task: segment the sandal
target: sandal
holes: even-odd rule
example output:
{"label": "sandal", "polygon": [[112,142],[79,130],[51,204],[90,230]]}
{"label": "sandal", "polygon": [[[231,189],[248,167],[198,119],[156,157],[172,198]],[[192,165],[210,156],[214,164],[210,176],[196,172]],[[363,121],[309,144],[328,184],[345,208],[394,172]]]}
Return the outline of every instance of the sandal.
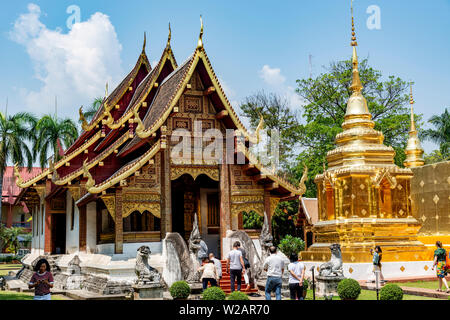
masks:
{"label": "sandal", "polygon": [[442,290],[440,289],[436,289],[437,292],[442,292]]}

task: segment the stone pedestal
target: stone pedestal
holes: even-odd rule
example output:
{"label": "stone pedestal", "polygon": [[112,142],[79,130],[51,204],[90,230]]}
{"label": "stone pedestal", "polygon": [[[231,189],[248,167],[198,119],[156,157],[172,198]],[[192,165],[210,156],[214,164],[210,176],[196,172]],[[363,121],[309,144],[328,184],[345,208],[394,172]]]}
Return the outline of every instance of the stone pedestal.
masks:
{"label": "stone pedestal", "polygon": [[338,296],[337,289],[338,283],[342,280],[346,278],[342,276],[317,276],[316,279],[316,294],[320,297],[327,297],[332,295],[334,296]]}
{"label": "stone pedestal", "polygon": [[159,283],[150,283],[152,284],[134,285],[132,286],[134,293],[134,300],[156,299],[162,299],[163,297],[164,287]]}

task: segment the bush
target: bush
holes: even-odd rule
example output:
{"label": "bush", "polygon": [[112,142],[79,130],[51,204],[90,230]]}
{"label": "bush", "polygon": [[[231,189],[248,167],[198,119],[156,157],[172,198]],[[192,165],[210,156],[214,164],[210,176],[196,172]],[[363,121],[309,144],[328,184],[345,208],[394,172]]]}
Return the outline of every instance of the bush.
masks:
{"label": "bush", "polygon": [[244,293],[239,291],[233,291],[227,298],[227,300],[250,300],[247,294]]}
{"label": "bush", "polygon": [[339,297],[343,300],[356,300],[360,294],[361,292],[361,288],[357,280],[351,279],[344,279],[340,281],[338,285],[337,290]]}
{"label": "bush", "polygon": [[286,235],[280,242],[278,246],[279,249],[289,258],[292,253],[298,254],[299,252],[304,250],[305,249],[305,245],[304,241],[300,238],[297,238],[290,235]]}
{"label": "bush", "polygon": [[205,300],[225,300],[226,296],[223,290],[219,287],[211,287],[204,290],[202,299]]}
{"label": "bush", "polygon": [[171,295],[173,299],[187,299],[190,294],[191,290],[190,287],[186,281],[178,281],[173,283],[169,290]]}
{"label": "bush", "polygon": [[251,212],[243,212],[243,228],[246,229],[261,229],[263,224],[263,217],[258,214],[254,211],[249,211]]}
{"label": "bush", "polygon": [[381,289],[380,294],[380,300],[402,300],[403,298],[403,291],[398,285],[394,284],[387,284]]}
{"label": "bush", "polygon": [[304,279],[303,282],[303,290],[307,290],[309,287],[309,283],[307,279]]}

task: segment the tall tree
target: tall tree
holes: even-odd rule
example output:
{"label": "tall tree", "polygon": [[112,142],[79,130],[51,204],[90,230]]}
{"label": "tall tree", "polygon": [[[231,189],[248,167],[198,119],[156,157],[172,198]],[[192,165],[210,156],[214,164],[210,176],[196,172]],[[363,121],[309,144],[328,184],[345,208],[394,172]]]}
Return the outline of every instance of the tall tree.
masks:
{"label": "tall tree", "polygon": [[444,112],[440,115],[433,115],[428,122],[434,125],[435,129],[429,129],[424,131],[422,135],[423,138],[434,142],[439,144],[439,149],[441,156],[445,159],[450,157],[450,113],[446,107]]}
{"label": "tall tree", "polygon": [[280,139],[279,150],[280,155],[279,156],[281,166],[285,168],[289,167],[289,162],[294,154],[294,147],[299,138],[299,125],[297,113],[291,110],[288,100],[280,95],[273,93],[267,93],[264,91],[260,91],[255,94],[246,98],[241,106],[242,114],[245,117],[249,119],[251,126],[256,127],[260,121],[260,117],[263,116],[266,131],[269,136],[271,135],[271,130],[274,129],[278,130]]}
{"label": "tall tree", "polygon": [[85,118],[88,122],[92,120],[95,115],[100,108],[102,104],[104,99],[101,97],[97,97],[83,114]]}
{"label": "tall tree", "polygon": [[[28,141],[34,141],[35,137],[32,128],[36,124],[36,119],[32,114],[23,112],[13,115],[7,116],[0,112],[0,190],[2,190],[3,176],[8,162],[15,164],[16,163],[22,167],[26,165],[30,171],[33,164],[33,155],[26,143]],[[1,226],[2,216],[1,205],[0,208],[0,228]]]}
{"label": "tall tree", "polygon": [[[303,171],[303,165],[307,165],[309,169],[309,179],[307,183],[308,190],[305,196],[316,197],[316,187],[313,180],[315,176],[323,171],[323,163],[326,163],[326,154],[335,147],[334,142],[335,136],[342,131],[341,126],[344,120],[346,109],[346,104],[351,94],[349,89],[352,79],[352,60],[346,60],[331,63],[324,73],[314,78],[297,80],[298,87],[296,91],[306,102],[304,106],[302,115],[306,124],[300,126],[300,137],[299,142],[302,148],[298,158],[297,166],[293,170],[295,176],[300,177]],[[406,145],[410,121],[408,105],[408,83],[397,77],[390,76],[383,81],[381,72],[370,67],[366,58],[359,65],[360,78],[364,87],[363,94],[367,101],[369,110],[376,124],[375,129],[383,132],[385,138],[384,143],[393,147],[396,152],[395,163],[402,167],[405,156],[404,149]],[[419,114],[416,118],[419,127],[421,118]]]}
{"label": "tall tree", "polygon": [[52,151],[54,161],[58,161],[61,157],[59,153],[59,143],[61,147],[68,148],[75,140],[78,136],[78,131],[76,125],[72,119],[60,119],[50,115],[45,115],[36,124],[37,137],[33,147],[33,156],[36,160],[39,156],[39,165],[43,168],[47,165],[48,153]]}

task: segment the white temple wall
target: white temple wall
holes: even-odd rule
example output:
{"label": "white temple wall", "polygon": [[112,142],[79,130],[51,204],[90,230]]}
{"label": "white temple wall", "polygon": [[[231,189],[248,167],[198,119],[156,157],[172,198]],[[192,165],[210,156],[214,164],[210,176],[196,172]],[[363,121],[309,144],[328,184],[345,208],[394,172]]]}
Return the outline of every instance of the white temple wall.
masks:
{"label": "white temple wall", "polygon": [[96,223],[96,205],[95,201],[87,204],[86,213],[86,228],[87,226],[86,235],[86,247],[87,253],[96,253],[97,236]]}
{"label": "white temple wall", "polygon": [[[66,253],[71,254],[79,251],[79,211],[77,206],[72,204],[73,199],[70,192],[66,192],[66,249]],[[72,227],[72,214],[74,214],[73,221],[73,230]]]}
{"label": "white temple wall", "polygon": [[32,246],[31,253],[44,254],[45,234],[44,235],[45,228],[45,219],[44,221],[45,213],[45,206],[43,204],[35,206],[32,210],[33,210],[32,228]]}

